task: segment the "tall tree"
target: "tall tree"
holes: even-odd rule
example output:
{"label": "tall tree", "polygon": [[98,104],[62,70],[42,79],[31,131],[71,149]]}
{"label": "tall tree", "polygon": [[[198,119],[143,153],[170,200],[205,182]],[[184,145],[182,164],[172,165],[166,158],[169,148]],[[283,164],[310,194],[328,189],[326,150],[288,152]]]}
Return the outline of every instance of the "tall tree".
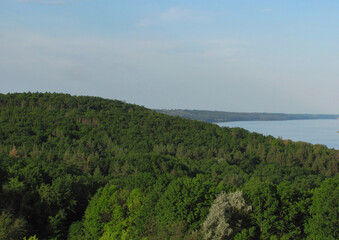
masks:
{"label": "tall tree", "polygon": [[306,227],[306,231],[309,235],[309,239],[323,239],[330,240],[339,239],[339,178],[337,175],[336,177],[327,179],[323,182],[321,186],[315,190],[312,199],[312,204],[310,210],[311,217]]}

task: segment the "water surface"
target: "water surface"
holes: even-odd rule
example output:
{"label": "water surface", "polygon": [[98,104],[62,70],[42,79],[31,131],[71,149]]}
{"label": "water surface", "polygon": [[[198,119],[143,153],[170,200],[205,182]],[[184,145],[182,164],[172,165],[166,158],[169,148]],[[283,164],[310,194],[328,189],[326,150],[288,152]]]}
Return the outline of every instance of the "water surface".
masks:
{"label": "water surface", "polygon": [[280,137],[284,139],[290,139],[294,141],[299,141],[308,142],[314,144],[322,144],[327,146],[331,148],[339,149],[339,133],[336,132],[339,131],[339,120],[333,119],[318,119],[316,120],[297,120],[275,121],[248,121],[230,122],[216,123],[220,126],[235,127],[240,127],[248,130],[254,132],[261,133],[265,135],[271,135],[275,137]]}

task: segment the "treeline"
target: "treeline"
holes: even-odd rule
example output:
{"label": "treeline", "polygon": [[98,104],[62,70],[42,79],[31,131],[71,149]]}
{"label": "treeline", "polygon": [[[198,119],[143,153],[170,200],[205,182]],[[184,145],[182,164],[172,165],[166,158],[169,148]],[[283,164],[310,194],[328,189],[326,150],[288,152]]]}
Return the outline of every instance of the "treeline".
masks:
{"label": "treeline", "polygon": [[218,122],[241,121],[265,121],[288,120],[295,120],[318,119],[335,119],[339,118],[339,115],[323,114],[296,114],[274,113],[256,113],[234,112],[215,111],[199,110],[191,110],[171,109],[173,110],[165,109],[158,109],[154,111],[166,114],[172,116],[177,116],[193,120],[197,120],[201,121],[217,123]]}
{"label": "treeline", "polygon": [[339,151],[329,149],[324,146],[299,143],[268,137],[238,128],[221,128],[216,125],[167,116],[138,106],[96,97],[77,97],[64,94],[46,93],[0,94],[0,217],[0,239],[21,239],[25,238],[54,239],[303,239],[338,239],[338,169]]}

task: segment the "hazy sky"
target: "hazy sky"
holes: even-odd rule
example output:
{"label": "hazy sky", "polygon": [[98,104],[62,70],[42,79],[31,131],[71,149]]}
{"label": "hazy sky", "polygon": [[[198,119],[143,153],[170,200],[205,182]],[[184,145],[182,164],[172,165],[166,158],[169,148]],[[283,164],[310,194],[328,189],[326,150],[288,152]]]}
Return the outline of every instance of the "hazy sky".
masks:
{"label": "hazy sky", "polygon": [[339,1],[335,0],[195,0],[124,0],[0,0],[0,92],[64,92],[79,95],[89,95],[122,100],[152,108],[173,108],[250,112],[323,113],[339,114]]}

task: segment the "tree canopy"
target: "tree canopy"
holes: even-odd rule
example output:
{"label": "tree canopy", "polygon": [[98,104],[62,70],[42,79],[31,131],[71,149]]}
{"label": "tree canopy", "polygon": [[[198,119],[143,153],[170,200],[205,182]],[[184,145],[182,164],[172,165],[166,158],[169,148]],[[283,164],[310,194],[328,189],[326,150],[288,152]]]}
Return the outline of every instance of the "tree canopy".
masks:
{"label": "tree canopy", "polygon": [[[99,239],[305,239],[338,239],[338,176],[339,152],[324,146],[282,140],[237,128],[223,128],[213,124],[167,116],[142,107],[115,100],[53,93],[18,93],[0,95],[0,239]],[[226,231],[219,234],[218,226]],[[218,215],[216,209],[223,209]]]}

